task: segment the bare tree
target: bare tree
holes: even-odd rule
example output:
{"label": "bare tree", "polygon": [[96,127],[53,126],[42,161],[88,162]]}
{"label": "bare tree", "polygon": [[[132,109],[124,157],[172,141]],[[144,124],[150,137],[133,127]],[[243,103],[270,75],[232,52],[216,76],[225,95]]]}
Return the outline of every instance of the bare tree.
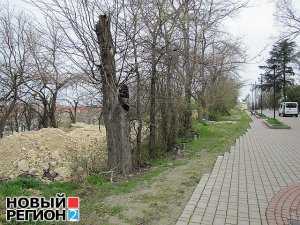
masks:
{"label": "bare tree", "polygon": [[297,1],[291,0],[277,0],[277,9],[276,16],[279,21],[284,25],[287,30],[286,34],[284,34],[285,37],[288,36],[292,38],[298,37],[300,34],[300,16],[299,9],[296,8],[295,3]]}
{"label": "bare tree", "polygon": [[29,22],[25,15],[21,13],[17,15],[14,11],[13,13],[8,6],[3,11],[0,17],[0,138],[3,137],[3,132],[6,125],[8,118],[14,109],[20,94],[20,88],[24,81],[24,75],[27,69],[29,56],[28,41],[26,34],[27,29],[29,29]]}
{"label": "bare tree", "polygon": [[54,25],[51,21],[47,21],[46,29],[40,30],[36,28],[34,32],[30,32],[28,36],[30,39],[30,52],[32,56],[31,73],[28,77],[26,84],[26,86],[33,97],[38,107],[34,107],[40,118],[39,127],[57,127],[57,123],[55,114],[57,101],[59,93],[65,86],[69,84],[70,78],[70,74],[69,69],[65,66],[69,63],[64,60],[60,49],[64,41],[64,40],[59,28]]}
{"label": "bare tree", "polygon": [[110,20],[107,15],[100,16],[96,27],[96,31],[101,51],[102,64],[100,69],[102,78],[103,104],[103,113],[107,134],[109,167],[118,171],[120,171],[124,174],[127,174],[132,171],[131,151],[129,141],[129,123],[127,110],[122,106],[122,102],[120,100],[122,97],[119,92],[120,88],[116,85],[117,83],[114,55],[115,50],[112,42],[112,38],[110,28]]}
{"label": "bare tree", "polygon": [[[126,55],[126,46],[123,39],[117,35],[120,33],[119,20],[122,4],[114,1],[110,10],[110,5],[106,5],[101,2],[93,1],[89,2],[85,1],[66,1],[62,2],[57,0],[46,1],[40,0],[32,2],[42,10],[47,17],[54,21],[64,34],[67,43],[62,50],[65,54],[82,73],[87,75],[91,83],[97,85],[102,92],[103,96],[103,110],[104,120],[107,132],[108,160],[108,165],[110,169],[115,170],[124,174],[128,174],[132,169],[131,158],[131,154],[129,142],[129,125],[127,119],[127,111],[123,108],[124,104],[119,97],[119,89],[125,85],[122,79],[127,80],[126,75],[120,62],[124,61],[124,55]],[[97,22],[97,18],[104,9],[110,12],[108,16]],[[97,23],[97,36],[94,28]],[[112,32],[112,34],[99,32],[99,31]],[[115,65],[121,65],[116,68]],[[111,48],[107,49],[108,45]]]}
{"label": "bare tree", "polygon": [[[153,0],[96,1],[70,0],[61,1],[57,0],[39,0],[31,2],[44,12],[45,17],[58,33],[57,37],[64,37],[58,43],[56,50],[57,55],[63,54],[68,60],[67,67],[72,68],[70,75],[80,74],[86,85],[95,88],[101,96],[100,101],[103,107],[103,115],[107,133],[108,159],[108,168],[127,174],[133,169],[133,165],[142,166],[142,147],[143,140],[149,140],[149,157],[154,158],[160,153],[159,149],[164,152],[172,150],[178,136],[189,132],[192,124],[193,96],[198,108],[209,108],[207,98],[217,86],[227,90],[234,85],[237,78],[232,75],[238,70],[237,55],[232,49],[237,44],[230,40],[226,45],[223,36],[227,36],[223,32],[220,25],[225,18],[232,15],[245,5],[245,1],[201,0],[176,0],[172,1],[166,0],[159,1]],[[36,92],[36,102],[42,102],[43,97],[39,88],[43,87],[48,99],[46,105],[51,105],[49,99],[55,98],[49,93],[57,89],[49,80],[48,76],[52,77],[56,74],[65,74],[56,72],[55,67],[59,67],[59,60],[42,54],[39,48],[33,48],[35,62],[36,76],[46,75],[46,83],[35,80],[28,83],[28,87],[31,91]],[[130,135],[130,127],[128,121],[137,120],[136,140],[133,147],[129,145]],[[74,120],[78,100],[71,99],[73,107],[71,114]],[[210,99],[215,102],[226,101],[218,96]],[[145,135],[149,139],[141,137],[144,129],[149,132]],[[128,103],[129,90],[132,94]],[[236,92],[231,92],[232,96],[236,96]],[[51,47],[47,52],[54,52]],[[227,84],[222,86],[222,82]]]}

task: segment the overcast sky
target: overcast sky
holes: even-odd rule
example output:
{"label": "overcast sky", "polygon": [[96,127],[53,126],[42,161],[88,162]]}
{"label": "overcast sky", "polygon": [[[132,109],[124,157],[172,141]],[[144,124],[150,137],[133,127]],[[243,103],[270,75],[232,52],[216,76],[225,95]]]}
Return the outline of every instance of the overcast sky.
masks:
{"label": "overcast sky", "polygon": [[[245,81],[247,85],[241,91],[241,96],[244,97],[249,93],[250,84],[256,82],[261,72],[258,66],[264,64],[264,63],[268,56],[273,44],[278,40],[280,35],[284,30],[277,21],[274,15],[276,11],[276,0],[251,0],[248,8],[243,9],[237,16],[232,19],[226,20],[226,26],[228,27],[228,31],[232,33],[235,37],[241,37],[244,44],[247,49],[247,53],[249,61],[249,63],[244,66],[241,72],[241,78]],[[295,4],[300,7],[300,1],[296,0]],[[296,44],[300,45],[300,43]]]}
{"label": "overcast sky", "polygon": [[[240,74],[242,80],[246,81],[247,86],[244,87],[241,91],[241,97],[245,97],[249,92],[250,84],[256,81],[261,71],[258,68],[259,65],[264,64],[264,62],[268,56],[273,44],[279,39],[280,32],[284,30],[275,19],[274,14],[276,10],[275,4],[276,0],[250,0],[249,7],[245,8],[237,15],[233,18],[228,19],[226,22],[226,30],[237,38],[241,38],[244,45],[247,50],[246,54],[250,60],[248,64],[244,65]],[[10,4],[34,12],[31,7],[21,0],[9,0]],[[295,3],[300,8],[300,0],[296,0]]]}

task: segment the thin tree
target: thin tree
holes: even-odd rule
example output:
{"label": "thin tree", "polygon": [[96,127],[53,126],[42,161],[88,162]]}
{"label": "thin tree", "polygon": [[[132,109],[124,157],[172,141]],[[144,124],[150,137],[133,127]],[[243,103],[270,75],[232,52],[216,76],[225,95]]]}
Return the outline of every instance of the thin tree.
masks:
{"label": "thin tree", "polygon": [[21,87],[24,83],[24,79],[26,72],[28,69],[29,58],[28,39],[26,36],[26,32],[29,28],[29,21],[23,13],[16,14],[7,6],[3,11],[0,17],[0,138],[2,138],[5,127],[9,117],[14,109],[20,96]]}

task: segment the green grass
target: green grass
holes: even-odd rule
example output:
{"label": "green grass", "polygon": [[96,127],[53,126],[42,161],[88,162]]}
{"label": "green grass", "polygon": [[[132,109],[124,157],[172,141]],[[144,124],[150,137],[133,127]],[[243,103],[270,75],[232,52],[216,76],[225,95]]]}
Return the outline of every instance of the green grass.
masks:
{"label": "green grass", "polygon": [[25,196],[30,194],[30,192],[28,190],[28,189],[33,188],[39,188],[41,184],[40,182],[34,179],[26,178],[18,178],[18,179],[10,181],[0,183],[0,197],[13,196],[18,196],[23,195]]}
{"label": "green grass", "polygon": [[267,125],[271,128],[284,129],[289,129],[290,127],[282,122],[276,119],[277,118],[272,118],[268,117],[264,120],[269,124]]}
{"label": "green grass", "polygon": [[157,176],[169,167],[165,163],[161,166],[151,169],[145,173],[140,176],[137,176],[130,179],[121,181],[116,183],[112,183],[106,179],[100,176],[93,175],[86,178],[86,183],[82,184],[77,184],[69,182],[54,182],[46,184],[36,179],[30,178],[19,178],[12,181],[8,181],[0,183],[0,197],[15,196],[23,196],[30,195],[34,192],[38,193],[42,196],[48,197],[53,196],[57,193],[66,193],[66,195],[75,195],[80,189],[88,186],[94,188],[99,191],[106,195],[115,194],[121,194],[128,193],[132,191],[136,188],[138,184],[150,182],[153,178]]}
{"label": "green grass", "polygon": [[0,197],[15,196],[24,196],[31,195],[33,191],[34,192],[46,197],[54,196],[57,193],[65,193],[68,195],[74,194],[76,189],[77,189],[78,185],[68,182],[55,182],[48,184],[46,184],[36,179],[32,178],[18,178],[16,179],[11,181],[1,182],[0,185]]}
{"label": "green grass", "polygon": [[97,175],[87,177],[87,183],[84,185],[89,185],[97,189],[97,192],[101,192],[103,196],[116,195],[129,193],[135,190],[135,189],[138,185],[150,183],[152,179],[156,177],[168,168],[166,163],[164,163],[160,165],[159,164],[145,173],[141,174],[143,175],[133,177],[133,178],[120,181],[121,182],[112,183],[106,179],[100,176],[95,176]]}
{"label": "green grass", "polygon": [[[116,183],[112,183],[106,179],[100,176],[89,176],[84,184],[77,184],[69,182],[55,182],[48,184],[46,184],[38,180],[31,178],[19,178],[15,180],[0,183],[0,199],[4,207],[4,198],[8,196],[20,196],[37,195],[48,197],[53,196],[57,193],[66,193],[67,196],[81,196],[81,213],[87,215],[90,211],[95,211],[100,215],[115,215],[121,212],[124,206],[116,206],[112,207],[106,206],[100,200],[111,195],[119,195],[133,192],[139,185],[146,185],[151,182],[152,179],[160,175],[164,171],[168,169],[167,161],[161,162],[157,161],[155,166],[147,172],[139,176],[134,177],[130,179],[121,181]],[[0,208],[0,225],[2,221],[4,224],[4,214],[1,215],[1,206]],[[30,222],[27,224],[35,224]]]}
{"label": "green grass", "polygon": [[275,118],[267,118],[267,122],[272,125],[282,125],[284,124]]}
{"label": "green grass", "polygon": [[238,112],[234,111],[230,117],[226,117],[226,120],[233,121],[239,114],[239,120],[235,123],[218,123],[207,125],[208,124],[199,123],[195,122],[193,125],[193,129],[200,134],[200,139],[193,140],[186,144],[186,148],[188,152],[193,156],[198,152],[204,149],[208,152],[222,152],[228,149],[228,148],[240,135],[246,131],[249,126],[250,119],[246,112]]}

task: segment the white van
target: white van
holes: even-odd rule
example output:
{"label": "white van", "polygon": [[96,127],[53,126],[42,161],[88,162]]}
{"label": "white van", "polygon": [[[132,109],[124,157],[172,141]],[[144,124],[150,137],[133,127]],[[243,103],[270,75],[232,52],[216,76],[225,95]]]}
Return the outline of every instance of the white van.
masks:
{"label": "white van", "polygon": [[295,116],[298,117],[298,112],[299,114],[298,107],[298,103],[296,102],[282,102],[280,105],[279,112],[279,116],[284,116],[282,117],[289,115]]}

